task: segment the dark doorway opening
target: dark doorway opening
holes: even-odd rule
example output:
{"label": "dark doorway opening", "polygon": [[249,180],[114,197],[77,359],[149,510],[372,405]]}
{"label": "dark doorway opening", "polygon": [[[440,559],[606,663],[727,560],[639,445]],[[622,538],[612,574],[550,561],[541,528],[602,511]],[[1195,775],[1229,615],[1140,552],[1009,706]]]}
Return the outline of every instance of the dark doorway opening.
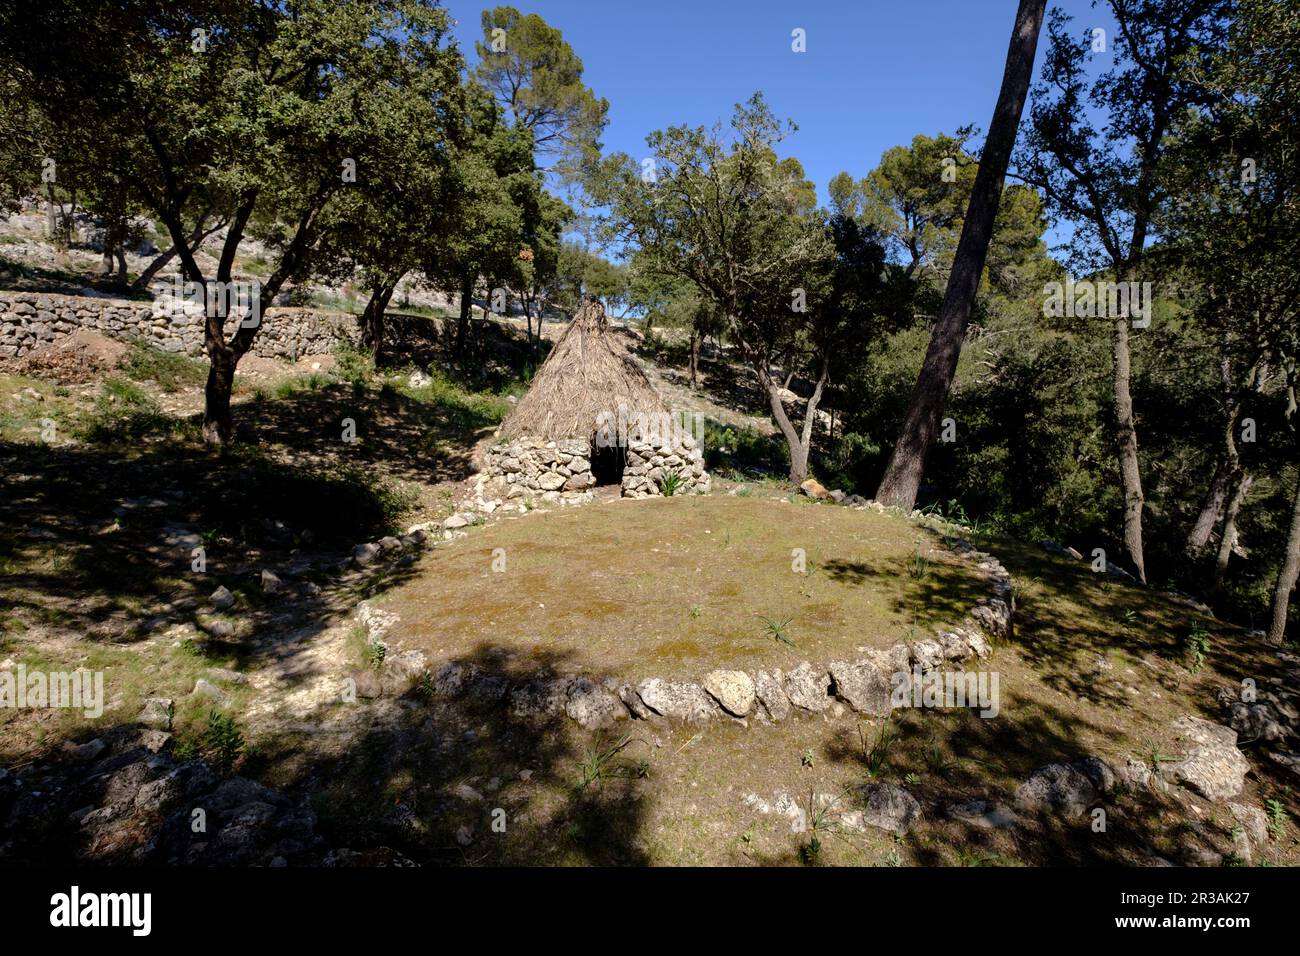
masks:
{"label": "dark doorway opening", "polygon": [[591,471],[597,486],[617,485],[621,484],[623,472],[626,461],[626,449],[622,446],[616,446],[595,447],[592,454],[591,463]]}

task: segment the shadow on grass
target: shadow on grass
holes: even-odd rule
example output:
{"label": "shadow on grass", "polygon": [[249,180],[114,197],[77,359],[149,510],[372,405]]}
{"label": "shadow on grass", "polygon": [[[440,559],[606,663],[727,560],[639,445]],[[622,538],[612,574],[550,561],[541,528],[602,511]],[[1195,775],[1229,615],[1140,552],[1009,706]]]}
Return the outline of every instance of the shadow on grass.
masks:
{"label": "shadow on grass", "polygon": [[[525,717],[507,706],[507,690],[563,665],[562,659],[542,655],[519,667],[508,663],[506,648],[485,644],[459,662],[475,675],[455,697],[436,695],[420,685],[400,699],[337,705],[355,708],[347,738],[289,733],[262,740],[237,769],[243,775],[269,783],[295,800],[309,799],[325,847],[305,847],[289,863],[315,863],[329,847],[365,850],[389,846],[422,865],[585,864],[596,865],[642,865],[648,862],[640,843],[647,808],[646,777],[654,774],[650,745],[639,739],[640,728],[613,730],[601,735],[582,734],[565,716]],[[165,816],[138,812],[133,789],[151,779],[147,766],[123,771],[124,758],[112,756],[78,771],[38,806],[29,801],[11,816],[9,830],[0,829],[0,846],[9,841],[5,865],[65,860],[97,864],[215,862],[204,848],[232,844],[221,832],[240,811],[210,815],[208,832],[196,835],[182,824],[207,797],[170,802]],[[0,777],[0,821],[7,816],[24,789]],[[27,767],[29,785],[69,770],[66,765]],[[116,810],[94,815],[95,827],[78,827],[73,811],[111,806]],[[138,736],[138,727],[123,725],[99,732],[101,738]],[[98,821],[111,820],[115,839],[106,845]],[[234,865],[256,861],[251,849],[249,857],[220,860]],[[269,846],[276,834],[253,835]],[[148,758],[127,746],[137,761]]]}

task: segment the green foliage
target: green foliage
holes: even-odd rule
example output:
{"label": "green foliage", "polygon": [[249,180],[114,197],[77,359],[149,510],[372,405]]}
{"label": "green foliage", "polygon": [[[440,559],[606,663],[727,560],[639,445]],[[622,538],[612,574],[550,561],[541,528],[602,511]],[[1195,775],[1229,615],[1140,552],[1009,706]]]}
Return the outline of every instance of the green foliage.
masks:
{"label": "green foliage", "polygon": [[795,644],[788,634],[788,629],[791,619],[778,620],[764,617],[762,619],[767,632],[772,639],[791,647],[795,647]]}
{"label": "green foliage", "polygon": [[135,341],[132,345],[122,365],[123,372],[133,381],[151,381],[156,383],[166,392],[170,393],[201,384],[206,380],[207,371],[203,363],[180,354],[167,352],[152,347],[141,341]]}
{"label": "green foliage", "polygon": [[899,734],[890,717],[886,717],[873,738],[869,739],[863,724],[858,729],[863,762],[867,776],[877,778],[887,764],[889,751],[898,739]]}
{"label": "green foliage", "polygon": [[337,374],[343,381],[356,386],[362,386],[370,383],[375,377],[375,363],[373,355],[358,349],[349,342],[343,341],[335,346],[334,353]]}
{"label": "green foliage", "polygon": [[80,435],[90,443],[103,444],[185,436],[187,430],[182,423],[164,414],[158,403],[139,386],[125,379],[112,377],[103,382],[90,414],[79,426]]}
{"label": "green foliage", "polygon": [[219,775],[226,776],[232,772],[245,748],[245,741],[242,733],[233,717],[213,709],[208,716],[207,727],[203,737],[203,753]]}
{"label": "green foliage", "polygon": [[594,784],[599,788],[605,780],[613,778],[627,778],[643,779],[649,776],[649,761],[644,759],[631,760],[624,755],[630,746],[639,740],[628,733],[611,742],[599,743],[588,751],[580,767],[580,778],[574,787],[576,793],[581,794]]}
{"label": "green foliage", "polygon": [[705,466],[711,473],[728,472],[738,475],[762,475],[783,474],[788,466],[788,452],[785,445],[775,438],[764,435],[750,426],[738,427],[721,424],[711,419],[706,419],[703,443]]}
{"label": "green foliage", "polygon": [[1186,639],[1186,649],[1189,660],[1189,669],[1194,673],[1198,672],[1203,668],[1210,643],[1210,635],[1204,627],[1197,625],[1191,630]]}
{"label": "green foliage", "polygon": [[666,473],[659,480],[658,484],[660,492],[666,497],[674,496],[677,491],[682,487],[684,480],[683,475],[674,470]]}

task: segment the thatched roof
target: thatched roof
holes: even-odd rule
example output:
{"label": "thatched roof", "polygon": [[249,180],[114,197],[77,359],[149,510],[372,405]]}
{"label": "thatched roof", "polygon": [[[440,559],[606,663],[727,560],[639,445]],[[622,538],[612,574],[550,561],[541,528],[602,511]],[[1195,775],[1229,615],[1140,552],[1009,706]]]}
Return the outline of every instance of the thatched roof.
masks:
{"label": "thatched roof", "polygon": [[573,320],[536,373],[530,388],[501,427],[501,436],[508,439],[526,436],[549,440],[577,438],[591,439],[597,429],[598,416],[603,412],[618,416],[620,404],[626,407],[628,414],[661,415],[669,410],[644,373],[612,333],[602,305],[592,298],[582,302]]}

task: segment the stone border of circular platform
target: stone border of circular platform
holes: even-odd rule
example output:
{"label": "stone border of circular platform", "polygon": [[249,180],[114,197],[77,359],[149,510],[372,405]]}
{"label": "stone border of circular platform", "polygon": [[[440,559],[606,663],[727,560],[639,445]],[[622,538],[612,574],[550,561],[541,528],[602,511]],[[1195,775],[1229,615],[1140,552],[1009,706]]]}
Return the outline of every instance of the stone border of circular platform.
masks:
{"label": "stone border of circular platform", "polygon": [[[901,672],[924,675],[948,665],[991,656],[992,642],[1012,634],[1014,618],[1014,590],[1010,574],[998,559],[961,538],[945,537],[944,543],[972,563],[989,585],[989,592],[958,623],[936,629],[934,637],[863,652],[860,659],[832,661],[820,666],[804,660],[787,674],[780,669],[756,671],[713,670],[698,681],[647,678],[635,684],[580,674],[550,675],[513,683],[500,676],[482,673],[477,664],[449,660],[431,671],[422,651],[394,647],[385,653],[379,673],[362,674],[357,680],[363,696],[400,695],[420,686],[434,699],[453,700],[467,695],[480,704],[506,704],[513,717],[527,719],[566,716],[589,730],[613,726],[623,719],[676,720],[691,723],[727,718],[745,724],[749,719],[776,724],[795,712],[822,713],[839,701],[858,713],[882,717],[892,712],[893,675]],[[397,617],[362,601],[356,615],[372,641],[381,643]]]}

